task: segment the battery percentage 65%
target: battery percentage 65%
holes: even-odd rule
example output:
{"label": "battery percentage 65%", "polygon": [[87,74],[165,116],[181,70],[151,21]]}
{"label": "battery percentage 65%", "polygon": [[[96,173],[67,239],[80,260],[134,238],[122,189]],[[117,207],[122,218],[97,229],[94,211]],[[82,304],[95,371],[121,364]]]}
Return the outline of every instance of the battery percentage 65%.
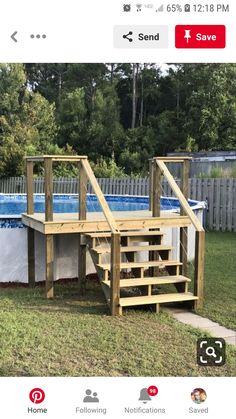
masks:
{"label": "battery percentage 65%", "polygon": [[173,12],[171,13],[179,12],[179,13],[183,12],[183,8],[181,4],[168,4],[166,9],[168,13],[169,12]]}

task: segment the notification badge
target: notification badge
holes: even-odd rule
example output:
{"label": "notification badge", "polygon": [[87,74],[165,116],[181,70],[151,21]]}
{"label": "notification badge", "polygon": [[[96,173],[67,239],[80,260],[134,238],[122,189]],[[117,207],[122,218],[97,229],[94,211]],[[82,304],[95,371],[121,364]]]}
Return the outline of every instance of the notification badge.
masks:
{"label": "notification badge", "polygon": [[175,48],[186,49],[186,48],[193,49],[222,49],[226,47],[226,27],[223,25],[177,25],[175,28]]}
{"label": "notification badge", "polygon": [[42,389],[38,388],[35,388],[31,390],[29,394],[29,397],[32,403],[37,404],[39,404],[43,402],[45,398],[45,393]]}
{"label": "notification badge", "polygon": [[147,391],[148,391],[149,396],[153,397],[157,395],[158,393],[158,388],[156,386],[152,385],[153,386],[149,386]]}

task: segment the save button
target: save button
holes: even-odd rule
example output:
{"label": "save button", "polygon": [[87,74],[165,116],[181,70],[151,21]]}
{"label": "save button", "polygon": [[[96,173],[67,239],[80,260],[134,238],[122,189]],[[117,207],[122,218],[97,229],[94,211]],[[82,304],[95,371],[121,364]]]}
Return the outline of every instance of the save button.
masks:
{"label": "save button", "polygon": [[208,49],[215,48],[222,49],[226,47],[226,29],[225,25],[177,25],[175,28],[175,48],[190,48],[204,48]]}

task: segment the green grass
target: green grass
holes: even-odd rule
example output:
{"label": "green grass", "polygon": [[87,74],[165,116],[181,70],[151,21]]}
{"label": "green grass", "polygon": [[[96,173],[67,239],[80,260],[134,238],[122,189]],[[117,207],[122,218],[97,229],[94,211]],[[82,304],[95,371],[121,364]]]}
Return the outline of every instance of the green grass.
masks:
{"label": "green grass", "polygon": [[236,329],[236,317],[235,313],[236,301],[236,234],[234,233],[211,232],[206,234],[205,279],[205,293],[204,308],[198,311],[198,313],[211,319],[228,328]]}
{"label": "green grass", "polygon": [[[130,310],[125,312],[123,317],[112,318],[109,314],[100,286],[90,282],[85,298],[78,297],[76,284],[55,285],[55,300],[47,301],[44,297],[44,289],[39,287],[32,290],[25,288],[0,288],[0,376],[234,376],[236,372],[236,348],[227,344],[227,365],[216,368],[199,367],[196,363],[196,342],[198,338],[207,335],[201,331],[177,322],[167,313],[154,314],[150,311],[140,311]],[[206,296],[205,307],[200,313],[231,327],[233,326],[234,286],[234,271],[235,261],[234,256],[235,240],[233,234],[222,233],[207,233],[206,281]]]}

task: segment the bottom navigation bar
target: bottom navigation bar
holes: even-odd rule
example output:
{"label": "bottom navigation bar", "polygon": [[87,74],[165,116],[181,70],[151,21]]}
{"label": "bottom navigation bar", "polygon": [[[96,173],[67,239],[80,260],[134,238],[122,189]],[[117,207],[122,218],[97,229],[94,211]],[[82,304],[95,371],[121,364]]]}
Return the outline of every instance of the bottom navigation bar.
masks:
{"label": "bottom navigation bar", "polygon": [[171,419],[182,419],[202,414],[212,419],[223,415],[229,419],[234,417],[234,410],[233,406],[235,382],[235,378],[212,378],[194,377],[190,378],[154,377],[124,378],[120,377],[114,378],[103,377],[85,378],[47,378],[0,378],[0,385],[1,396],[0,413],[1,417],[5,419],[16,417],[19,419],[37,415],[55,419],[61,418],[66,419],[81,417],[100,418],[104,417],[115,418],[139,418],[148,417],[152,418],[163,417]]}

